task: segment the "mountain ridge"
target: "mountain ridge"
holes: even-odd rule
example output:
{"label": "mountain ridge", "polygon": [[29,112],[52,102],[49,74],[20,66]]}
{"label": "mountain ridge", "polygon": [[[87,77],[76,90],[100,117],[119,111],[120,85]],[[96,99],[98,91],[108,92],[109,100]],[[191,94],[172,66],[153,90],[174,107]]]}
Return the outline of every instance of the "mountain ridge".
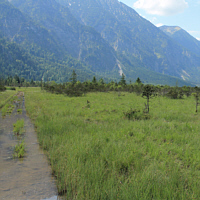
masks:
{"label": "mountain ridge", "polygon": [[176,41],[178,43],[190,51],[196,54],[196,55],[200,55],[200,41],[199,41],[188,33],[188,32],[181,28],[182,27],[176,26],[167,26],[166,25],[159,27],[160,29],[161,30]]}
{"label": "mountain ridge", "polygon": [[[199,57],[192,54],[173,41],[173,40],[152,24],[140,16],[131,8],[122,3],[121,3],[116,0],[111,1],[107,0],[92,1],[88,0],[84,1],[78,0],[58,0],[56,1],[68,7],[77,19],[82,21],[86,25],[94,27],[96,31],[100,32],[103,38],[107,40],[115,50],[119,51],[120,54],[126,54],[126,55],[134,66],[134,62],[140,62],[140,65],[148,69],[161,73],[179,77],[183,77],[187,80],[192,80],[199,81],[199,76],[196,76],[196,67],[199,67]],[[98,12],[95,12],[92,8],[98,8]],[[186,71],[189,76],[182,72]],[[112,18],[108,18],[111,14]]]}
{"label": "mountain ridge", "polygon": [[[10,0],[10,4],[15,5],[11,9],[16,9],[15,13],[19,13],[24,17],[21,23],[20,18],[16,16],[17,24],[14,30],[11,25],[13,16],[8,15],[10,9],[2,11],[3,17],[0,17],[0,26],[3,27],[4,36],[8,36],[9,40],[14,41],[23,46],[31,55],[35,56],[41,61],[39,65],[43,66],[44,72],[51,71],[51,74],[45,75],[53,79],[68,80],[63,78],[63,73],[61,79],[50,68],[46,69],[45,64],[45,58],[51,67],[55,65],[57,70],[59,66],[65,67],[62,63],[66,64],[71,70],[76,59],[80,61],[81,70],[84,70],[93,75],[118,80],[123,72],[126,76],[127,80],[136,80],[138,76],[147,83],[166,84],[168,80],[175,85],[176,80],[180,80],[182,73],[186,76],[185,80],[190,80],[189,76],[193,76],[193,70],[189,71],[179,65],[180,60],[169,56],[167,51],[165,56],[165,49],[156,44],[155,48],[152,48],[151,36],[147,43],[144,39],[155,29],[157,34],[161,36],[153,40],[160,44],[166,43],[162,39],[162,37],[174,48],[174,43],[172,39],[140,16],[132,9],[121,3],[115,0],[110,1],[106,0],[99,0],[87,1],[84,7],[80,6],[83,11],[83,15],[79,15],[79,10],[77,10],[77,15],[68,6],[58,3],[62,0],[55,1],[39,0]],[[169,67],[165,62],[174,59],[176,63]],[[5,28],[2,18],[8,20],[10,25]],[[66,0],[65,3],[69,2],[77,4],[78,0],[70,1]],[[70,61],[70,66],[68,60],[69,56],[73,57],[73,62]],[[194,62],[199,62],[190,55]],[[170,71],[171,68],[171,73],[167,75],[166,70]],[[183,50],[182,47],[176,46],[179,49]],[[38,32],[30,31],[33,30],[39,30]],[[25,30],[25,32],[20,32],[20,30]],[[70,73],[65,73],[68,77]],[[26,24],[27,20],[31,22]],[[188,62],[185,55],[186,63]],[[10,35],[6,33],[10,31]],[[44,41],[40,42],[41,41],[44,37]],[[197,81],[193,78],[192,81]],[[39,40],[34,41],[35,38]],[[159,66],[164,63],[162,67]],[[82,9],[86,7],[86,10]]]}

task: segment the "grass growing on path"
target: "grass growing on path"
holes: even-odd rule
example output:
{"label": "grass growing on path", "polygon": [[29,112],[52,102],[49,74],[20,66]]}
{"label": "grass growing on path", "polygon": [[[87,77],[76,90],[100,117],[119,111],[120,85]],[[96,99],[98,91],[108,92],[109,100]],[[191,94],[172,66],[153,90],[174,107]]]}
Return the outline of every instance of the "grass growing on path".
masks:
{"label": "grass growing on path", "polygon": [[24,119],[20,119],[22,120],[17,120],[17,122],[13,124],[13,128],[15,128],[13,130],[14,134],[18,135],[22,135],[24,131]]}
{"label": "grass growing on path", "polygon": [[[200,156],[199,152],[200,148],[199,144],[200,140],[200,118],[199,114],[195,114],[195,103],[192,97],[179,100],[174,100],[160,97],[150,100],[150,116],[148,120],[129,120],[123,116],[125,112],[131,109],[143,110],[145,101],[146,100],[132,93],[125,93],[119,97],[117,93],[90,93],[83,97],[72,98],[61,95],[57,95],[44,92],[37,88],[34,89],[28,89],[25,93],[27,110],[30,116],[34,121],[38,135],[39,141],[41,145],[48,153],[54,175],[57,177],[57,186],[60,193],[65,193],[67,199],[157,199],[198,199],[200,196]],[[87,107],[87,99],[91,104]]]}
{"label": "grass growing on path", "polygon": [[23,158],[25,155],[25,151],[26,153],[25,148],[25,144],[23,139],[21,142],[20,142],[16,145],[15,145],[14,149],[13,158]]}

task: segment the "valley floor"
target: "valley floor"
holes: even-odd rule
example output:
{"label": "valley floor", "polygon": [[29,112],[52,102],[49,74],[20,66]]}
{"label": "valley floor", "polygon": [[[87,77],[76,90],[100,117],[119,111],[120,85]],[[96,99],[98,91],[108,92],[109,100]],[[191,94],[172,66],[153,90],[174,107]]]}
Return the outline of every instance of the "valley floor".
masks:
{"label": "valley floor", "polygon": [[[146,100],[134,93],[120,93],[116,92],[104,93],[89,93],[81,97],[69,97],[62,95],[52,94],[37,88],[21,88],[25,93],[26,105],[26,109],[35,126],[39,142],[42,147],[47,153],[52,170],[52,172],[57,179],[57,186],[58,192],[64,196],[64,199],[133,199],[143,200],[148,199],[183,199],[187,200],[192,199],[199,199],[200,195],[200,156],[199,152],[200,130],[200,115],[195,113],[195,101],[193,97],[184,97],[184,99],[176,100],[169,99],[165,97],[157,97],[150,100],[150,114],[147,119],[143,113]],[[139,117],[135,121],[134,119],[128,120],[126,117],[131,108],[136,109]]]}
{"label": "valley floor", "polygon": [[133,93],[89,93],[82,97],[70,97],[48,93],[38,88],[28,88],[24,89],[26,100],[26,108],[30,117],[34,122],[37,132],[40,145],[46,150],[49,158],[53,173],[57,179],[57,186],[59,193],[64,195],[68,199],[157,199],[183,199],[187,200],[200,198],[200,156],[199,152],[200,130],[200,115],[195,113],[195,101],[193,97],[186,98],[179,100],[174,100],[163,97],[157,97],[150,100],[150,114],[149,119],[129,120],[124,115],[130,108],[139,110],[142,114],[144,107],[145,99]]}

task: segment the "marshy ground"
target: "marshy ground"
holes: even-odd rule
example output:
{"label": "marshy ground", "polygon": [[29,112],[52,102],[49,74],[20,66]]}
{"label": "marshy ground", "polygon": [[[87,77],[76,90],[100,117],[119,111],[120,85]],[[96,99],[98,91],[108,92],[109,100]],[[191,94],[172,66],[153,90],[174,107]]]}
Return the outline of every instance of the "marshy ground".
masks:
{"label": "marshy ground", "polygon": [[[52,199],[57,199],[56,195],[57,191],[54,179],[51,174],[51,169],[48,164],[47,159],[42,150],[40,149],[34,127],[26,113],[24,102],[23,93],[18,93],[18,99],[14,101],[15,107],[11,114],[7,114],[4,118],[0,116],[0,200],[19,200],[36,199],[34,200],[43,199]],[[26,151],[25,157],[20,159],[17,158],[13,159],[13,147],[23,138],[25,142]],[[13,130],[13,124],[20,119],[24,119],[24,133],[19,137],[14,135]],[[16,110],[22,109],[20,113]]]}
{"label": "marshy ground", "polygon": [[[170,99],[165,96],[158,96],[150,100],[150,113],[148,117],[143,112],[146,100],[134,93],[103,92],[89,93],[80,97],[70,97],[60,94],[53,94],[37,88],[22,88],[25,93],[27,113],[34,124],[40,146],[44,149],[51,165],[52,172],[56,178],[56,185],[59,193],[64,195],[63,199],[108,200],[161,200],[172,199],[191,200],[200,198],[200,156],[199,152],[200,132],[200,114],[195,112],[195,98],[185,96],[181,99]],[[17,114],[18,118],[13,119],[14,115],[1,120],[1,141],[8,141],[0,144],[7,148],[0,161],[5,159],[7,163],[4,168],[10,169],[9,176],[14,171],[13,175],[25,173],[18,181],[15,186],[6,174],[0,176],[0,183],[3,187],[0,192],[7,195],[7,199],[17,192],[21,199],[36,199],[45,198],[45,190],[51,196],[49,192],[53,186],[41,188],[51,182],[51,174],[42,170],[48,168],[48,164],[36,164],[41,155],[41,160],[45,157],[38,147],[37,140],[33,130],[33,126],[25,115],[24,107],[21,115]],[[23,161],[10,159],[12,152],[9,153],[9,148],[17,144],[17,139],[13,139],[13,125],[20,116],[24,116],[25,132],[26,155]],[[25,184],[24,189],[17,186],[21,183]],[[48,178],[47,183],[43,177],[46,173]],[[37,156],[32,148],[38,148]],[[34,176],[33,181],[29,176]],[[6,135],[4,129],[8,130]],[[33,163],[29,165],[28,160]]]}

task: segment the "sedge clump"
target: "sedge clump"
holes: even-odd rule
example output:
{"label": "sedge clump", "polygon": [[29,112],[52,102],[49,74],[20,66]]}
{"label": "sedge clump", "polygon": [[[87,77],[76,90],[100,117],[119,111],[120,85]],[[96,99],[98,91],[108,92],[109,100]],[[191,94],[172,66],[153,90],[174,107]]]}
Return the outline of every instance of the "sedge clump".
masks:
{"label": "sedge clump", "polygon": [[14,149],[13,158],[23,158],[25,154],[25,144],[23,139],[22,142],[17,144],[18,145],[15,145]]}
{"label": "sedge clump", "polygon": [[22,120],[17,120],[17,122],[13,124],[14,129],[13,130],[14,134],[17,135],[22,135],[24,131],[24,119],[20,119]]}

